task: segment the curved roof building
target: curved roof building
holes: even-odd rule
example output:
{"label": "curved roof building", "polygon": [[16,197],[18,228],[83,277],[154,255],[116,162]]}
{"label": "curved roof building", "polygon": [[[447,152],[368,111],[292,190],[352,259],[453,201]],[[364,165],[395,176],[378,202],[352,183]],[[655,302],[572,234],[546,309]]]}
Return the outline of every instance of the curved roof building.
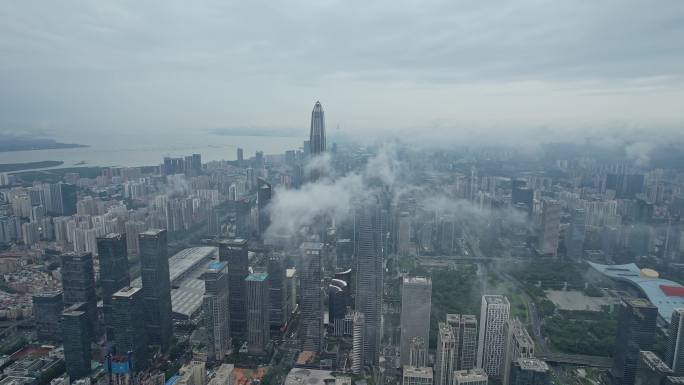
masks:
{"label": "curved roof building", "polygon": [[660,278],[656,276],[644,275],[639,267],[633,263],[621,265],[605,265],[588,262],[591,267],[601,274],[615,280],[626,283],[639,290],[651,303],[657,307],[660,318],[661,316],[668,324],[675,308],[684,308],[684,286],[672,281]]}

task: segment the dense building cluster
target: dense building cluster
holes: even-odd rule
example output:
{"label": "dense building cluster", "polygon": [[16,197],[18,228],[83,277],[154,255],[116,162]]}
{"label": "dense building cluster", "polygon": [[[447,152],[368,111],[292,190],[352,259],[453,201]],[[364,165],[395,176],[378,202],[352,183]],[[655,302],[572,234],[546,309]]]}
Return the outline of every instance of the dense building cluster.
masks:
{"label": "dense building cluster", "polygon": [[[683,267],[678,263],[684,255],[684,174],[674,168],[647,168],[631,162],[559,156],[532,161],[513,151],[460,149],[426,152],[401,146],[392,149],[346,144],[327,146],[323,106],[317,102],[312,112],[309,138],[302,146],[279,155],[256,152],[252,158],[237,148],[236,160],[203,162],[200,154],[164,158],[159,165],[128,168],[102,167],[86,172],[70,171],[45,179],[30,173],[16,173],[0,177],[0,246],[2,345],[11,347],[1,385],[28,385],[74,383],[227,385],[252,381],[274,384],[348,384],[354,383],[444,385],[502,383],[506,385],[550,385],[565,364],[600,369],[602,379],[616,384],[675,383],[684,373],[684,305]],[[609,297],[617,325],[612,358],[553,352],[540,324],[560,319],[563,311],[594,313],[608,309],[570,303],[578,291],[590,292],[590,282],[596,298]],[[534,282],[520,282],[501,266],[536,262],[586,264],[584,288],[571,281],[553,288],[566,302],[539,316],[549,302],[543,275]],[[441,271],[463,271],[472,266],[479,283],[458,298],[443,298]],[[665,337],[665,354],[656,354],[656,336]],[[55,363],[64,366],[65,376],[51,370]],[[449,300],[461,307],[441,308]],[[611,287],[598,290],[596,281]]]}

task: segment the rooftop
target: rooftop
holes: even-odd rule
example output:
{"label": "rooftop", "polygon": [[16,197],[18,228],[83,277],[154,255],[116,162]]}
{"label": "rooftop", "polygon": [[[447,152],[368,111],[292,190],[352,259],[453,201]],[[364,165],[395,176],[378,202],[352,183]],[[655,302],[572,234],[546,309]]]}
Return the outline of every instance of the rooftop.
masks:
{"label": "rooftop", "polygon": [[268,274],[265,272],[261,272],[257,273],[253,273],[249,275],[249,276],[244,279],[247,281],[255,281],[260,282],[264,281],[268,278]]}
{"label": "rooftop", "polygon": [[549,371],[549,367],[546,362],[538,359],[532,358],[519,358],[517,362],[521,369],[531,371],[544,372]]}
{"label": "rooftop", "polygon": [[283,385],[325,385],[331,381],[335,381],[335,377],[332,376],[331,371],[324,370],[308,369],[292,368],[288,374]]}
{"label": "rooftop", "polygon": [[479,368],[474,368],[476,369],[454,371],[453,376],[462,379],[487,379],[488,377],[486,373],[483,369]]}
{"label": "rooftop", "polygon": [[162,229],[150,229],[140,233],[140,235],[147,236],[157,236],[161,233],[166,231]]}
{"label": "rooftop", "polygon": [[488,304],[509,304],[508,300],[505,296],[501,295],[484,295],[483,298]]}
{"label": "rooftop", "polygon": [[122,297],[126,298],[130,297],[135,294],[141,290],[143,290],[141,288],[129,286],[130,287],[125,287],[113,294],[113,296],[118,297]]}
{"label": "rooftop", "polygon": [[403,366],[403,375],[406,376],[416,377],[431,378],[433,377],[433,369],[430,367],[423,367],[407,366]]}

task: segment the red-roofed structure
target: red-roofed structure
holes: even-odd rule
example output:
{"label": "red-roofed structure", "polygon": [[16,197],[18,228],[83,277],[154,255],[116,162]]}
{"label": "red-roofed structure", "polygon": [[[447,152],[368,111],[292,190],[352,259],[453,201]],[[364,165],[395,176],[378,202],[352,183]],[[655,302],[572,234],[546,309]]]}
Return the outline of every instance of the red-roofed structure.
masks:
{"label": "red-roofed structure", "polygon": [[667,296],[672,297],[684,297],[684,287],[679,286],[659,285],[660,288]]}

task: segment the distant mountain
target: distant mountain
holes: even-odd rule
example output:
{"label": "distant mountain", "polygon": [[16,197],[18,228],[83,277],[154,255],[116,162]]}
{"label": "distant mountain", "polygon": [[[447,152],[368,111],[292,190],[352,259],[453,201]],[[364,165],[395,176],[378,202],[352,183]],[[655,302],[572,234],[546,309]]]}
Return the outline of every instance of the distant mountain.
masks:
{"label": "distant mountain", "polygon": [[43,138],[34,138],[23,136],[19,136],[0,134],[0,152],[35,150],[58,149],[84,147],[88,147],[84,145],[64,143],[58,142],[53,139]]}

